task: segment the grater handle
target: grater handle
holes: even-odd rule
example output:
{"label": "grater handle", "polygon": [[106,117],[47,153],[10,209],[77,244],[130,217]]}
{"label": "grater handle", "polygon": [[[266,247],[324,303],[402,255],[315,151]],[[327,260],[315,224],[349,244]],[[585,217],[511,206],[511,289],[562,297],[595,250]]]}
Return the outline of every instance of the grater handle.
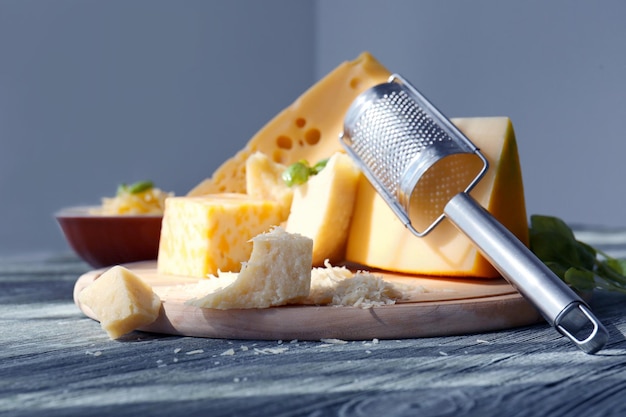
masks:
{"label": "grater handle", "polygon": [[463,192],[451,198],[444,208],[445,215],[457,228],[470,238],[480,251],[502,275],[513,286],[538,309],[544,318],[562,334],[569,338],[582,350],[590,354],[595,353],[603,348],[608,339],[608,332],[591,312],[585,302],[558,277],[506,228],[468,194]]}

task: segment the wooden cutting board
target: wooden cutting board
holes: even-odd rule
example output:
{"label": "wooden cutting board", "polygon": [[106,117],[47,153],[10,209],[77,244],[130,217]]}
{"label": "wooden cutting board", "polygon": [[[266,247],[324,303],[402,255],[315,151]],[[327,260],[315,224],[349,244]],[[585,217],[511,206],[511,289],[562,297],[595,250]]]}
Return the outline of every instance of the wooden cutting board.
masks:
{"label": "wooden cutting board", "polygon": [[[162,275],[157,272],[155,260],[124,265],[151,285],[162,298],[162,308],[158,319],[153,323],[140,329],[147,332],[174,335],[214,338],[270,340],[317,340],[331,338],[346,340],[396,339],[466,334],[494,331],[533,324],[543,320],[538,312],[509,284],[503,279],[489,280],[417,277],[391,273],[380,273],[386,280],[425,289],[413,292],[409,298],[395,304],[369,308],[305,305],[293,305],[262,309],[244,309],[222,310],[193,307],[185,304],[189,297],[181,285],[198,283],[198,278]],[[74,287],[74,301],[85,315],[95,320],[93,312],[78,301],[77,294],[107,269],[98,269],[80,276]]]}

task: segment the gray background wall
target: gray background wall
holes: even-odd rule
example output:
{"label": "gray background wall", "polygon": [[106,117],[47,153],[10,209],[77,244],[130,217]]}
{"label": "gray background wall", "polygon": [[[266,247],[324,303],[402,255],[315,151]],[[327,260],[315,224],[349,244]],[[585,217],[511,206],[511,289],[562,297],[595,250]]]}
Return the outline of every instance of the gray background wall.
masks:
{"label": "gray background wall", "polygon": [[404,74],[450,117],[506,115],[514,121],[523,165],[528,212],[558,215],[571,223],[626,227],[623,163],[626,111],[626,3],[617,0],[585,1],[426,1],[324,0],[295,2],[287,0],[176,1],[0,0],[0,237],[0,255],[67,249],[52,214],[64,206],[98,203],[101,196],[112,194],[118,182],[150,178],[163,188],[182,195],[243,146],[256,130],[316,81],[341,62],[369,50],[390,69]]}

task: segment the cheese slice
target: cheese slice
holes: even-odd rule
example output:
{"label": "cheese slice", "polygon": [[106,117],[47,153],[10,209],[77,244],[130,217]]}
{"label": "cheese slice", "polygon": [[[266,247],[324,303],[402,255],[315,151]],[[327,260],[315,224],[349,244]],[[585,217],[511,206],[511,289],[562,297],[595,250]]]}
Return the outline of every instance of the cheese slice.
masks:
{"label": "cheese slice", "polygon": [[[268,232],[255,236],[252,240],[253,245],[250,259],[243,266],[240,273],[236,275],[226,287],[215,290],[201,297],[190,300],[187,304],[204,308],[226,309],[245,308],[264,308],[283,305],[303,298],[309,295],[311,280],[311,268],[312,240],[297,234],[290,234],[279,226]],[[209,278],[218,281],[223,278]]]}
{"label": "cheese slice", "polygon": [[158,317],[161,306],[160,298],[154,293],[151,287],[138,276],[122,266],[114,266],[103,273],[94,282],[79,293],[78,298],[79,302],[91,309],[103,328],[112,339],[116,339],[136,329],[154,322]]}
{"label": "cheese slice", "polygon": [[305,183],[295,187],[291,210],[286,225],[286,230],[291,233],[299,233],[313,239],[313,265],[318,266],[324,265],[325,261],[338,262],[344,259],[346,243],[351,220],[358,182],[361,175],[360,171],[350,157],[342,153],[335,153],[328,161],[326,165],[319,174],[313,176]]}
{"label": "cheese slice", "polygon": [[354,99],[362,92],[375,85],[386,81],[391,74],[370,53],[364,52],[356,59],[350,62],[344,62],[305,92],[298,99],[268,122],[236,155],[225,162],[213,173],[212,177],[200,183],[189,192],[188,196],[227,192],[246,193],[245,162],[252,153],[261,152],[269,156],[273,161],[288,165],[303,159],[313,162],[326,158],[341,149],[338,137],[343,130],[343,120],[346,112]]}
{"label": "cheese slice", "polygon": [[[393,271],[416,274],[493,278],[500,276],[489,262],[483,258],[468,238],[460,232],[446,219],[425,237],[419,238],[407,230],[364,177],[359,184],[346,252],[347,260],[372,267]],[[451,119],[459,128],[481,151],[489,162],[491,168],[471,192],[472,196],[497,219],[524,243],[528,245],[528,227],[521,170],[513,126],[507,117],[469,118]]]}
{"label": "cheese slice", "polygon": [[218,270],[239,272],[242,263],[248,259],[252,250],[250,239],[260,233],[270,230],[272,226],[279,225],[281,221],[281,207],[276,201],[256,199],[244,194],[225,193],[217,195],[210,195],[202,197],[172,197],[167,199],[162,224],[157,263],[158,272],[162,274],[180,275],[205,278],[210,274],[216,274]]}

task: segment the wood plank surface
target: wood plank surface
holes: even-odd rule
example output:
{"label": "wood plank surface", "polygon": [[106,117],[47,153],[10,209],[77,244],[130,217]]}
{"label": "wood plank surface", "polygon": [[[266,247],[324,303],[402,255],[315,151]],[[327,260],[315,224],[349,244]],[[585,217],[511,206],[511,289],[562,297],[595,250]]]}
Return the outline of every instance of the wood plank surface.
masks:
{"label": "wood plank surface", "polygon": [[71,256],[55,255],[0,260],[0,415],[5,416],[280,416],[615,416],[626,415],[626,402],[622,399],[626,384],[625,295],[597,291],[590,302],[595,313],[611,332],[607,347],[595,356],[585,354],[543,322],[509,330],[424,338],[355,341],[245,340],[165,336],[136,331],[119,341],[109,340],[97,322],[85,316],[71,300],[76,280],[91,268]]}

